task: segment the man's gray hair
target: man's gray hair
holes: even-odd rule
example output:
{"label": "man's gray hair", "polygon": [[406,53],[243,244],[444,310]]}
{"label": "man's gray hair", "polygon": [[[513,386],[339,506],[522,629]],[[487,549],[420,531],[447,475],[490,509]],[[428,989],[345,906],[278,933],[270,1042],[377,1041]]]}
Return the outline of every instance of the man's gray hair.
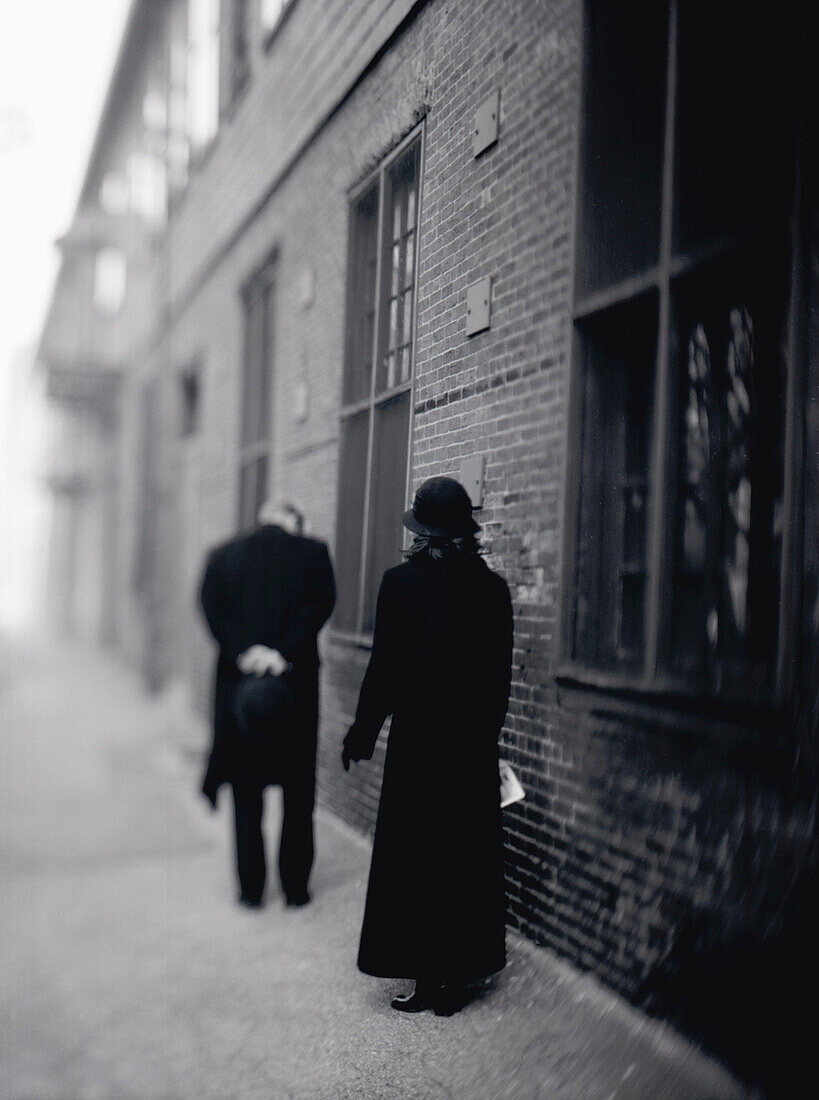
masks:
{"label": "man's gray hair", "polygon": [[268,498],[261,506],[258,513],[258,520],[260,524],[273,524],[281,527],[293,534],[302,535],[304,528],[304,515],[299,507],[289,500],[278,498]]}

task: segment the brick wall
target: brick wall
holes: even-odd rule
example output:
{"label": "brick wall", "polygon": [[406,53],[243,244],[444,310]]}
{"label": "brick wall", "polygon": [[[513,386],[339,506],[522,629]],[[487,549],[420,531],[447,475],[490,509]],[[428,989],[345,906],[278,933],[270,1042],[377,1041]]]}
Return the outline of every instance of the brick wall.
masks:
{"label": "brick wall", "polygon": [[173,304],[186,295],[193,279],[219,258],[222,250],[274,186],[290,170],[299,153],[346,94],[351,83],[415,5],[409,0],[317,0],[296,3],[264,59],[256,59],[256,73],[230,117],[224,122],[199,171],[194,171],[188,188],[178,201],[169,232],[169,247],[174,257],[169,291]]}
{"label": "brick wall", "polygon": [[[331,116],[352,64],[327,31],[333,19],[350,20],[349,48],[359,68],[411,8],[399,3],[336,5],[298,5],[276,44],[177,210],[169,237],[171,322],[148,367],[168,380],[179,367],[196,359],[202,369],[202,423],[197,437],[173,448],[167,469],[186,469],[186,505],[166,552],[166,659],[170,668],[202,685],[210,647],[191,609],[204,553],[235,530],[242,333],[241,287],[275,247],[273,486],[303,503],[313,533],[334,543],[349,191],[422,117],[425,121],[411,481],[414,487],[432,473],[458,474],[463,460],[480,455],[486,466],[481,524],[489,562],[507,578],[514,599],[516,632],[512,696],[501,744],[527,788],[526,801],[505,811],[510,924],[600,976],[639,1004],[670,1016],[722,1049],[730,1048],[712,1009],[717,1003],[729,1018],[743,996],[729,967],[722,1001],[707,980],[707,969],[732,957],[733,945],[772,941],[788,920],[785,900],[808,862],[811,804],[794,782],[794,743],[787,723],[760,736],[739,725],[557,687],[559,589],[561,584],[562,504],[571,346],[571,302],[581,5],[574,0],[441,0],[424,4]],[[371,761],[345,776],[337,759],[369,655],[324,633],[319,786],[321,801],[366,832],[373,828],[385,738]],[[474,110],[496,89],[501,93],[500,141],[477,159],[471,151]],[[491,328],[473,337],[465,336],[466,287],[487,274],[493,279]],[[295,415],[296,386],[307,387],[307,415]],[[309,68],[302,49],[309,28]]]}

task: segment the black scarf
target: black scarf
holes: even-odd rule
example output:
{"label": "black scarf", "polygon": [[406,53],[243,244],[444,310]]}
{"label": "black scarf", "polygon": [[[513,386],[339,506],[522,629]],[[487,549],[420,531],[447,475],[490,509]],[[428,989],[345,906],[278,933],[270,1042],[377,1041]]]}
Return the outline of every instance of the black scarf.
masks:
{"label": "black scarf", "polygon": [[420,554],[425,553],[434,560],[439,561],[454,553],[465,555],[480,554],[480,547],[475,537],[471,535],[459,538],[434,536],[433,535],[416,535],[409,549],[404,552],[406,557],[412,558]]}

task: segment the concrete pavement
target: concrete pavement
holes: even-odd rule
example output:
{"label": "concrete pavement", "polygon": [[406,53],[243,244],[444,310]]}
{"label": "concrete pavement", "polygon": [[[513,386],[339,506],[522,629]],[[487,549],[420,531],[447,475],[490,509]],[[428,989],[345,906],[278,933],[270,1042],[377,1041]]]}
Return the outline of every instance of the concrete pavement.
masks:
{"label": "concrete pavement", "polygon": [[[201,722],[169,698],[147,699],[136,678],[113,657],[77,647],[52,651],[0,638],[0,1096],[6,1100],[238,1097],[277,1100],[364,1098],[527,1100],[719,1100],[747,1095],[725,1071],[661,1025],[653,1023],[549,954],[510,934],[509,965],[487,994],[454,1017],[403,1016],[390,1010],[389,999],[407,983],[374,980],[357,973],[355,959],[370,845],[330,815],[319,812],[313,904],[303,910],[284,910],[273,878],[267,908],[255,913],[233,904],[229,800],[223,792],[216,815],[197,794],[198,765],[190,748],[203,747],[207,735]],[[276,850],[278,791],[268,793],[267,826],[271,855]]]}

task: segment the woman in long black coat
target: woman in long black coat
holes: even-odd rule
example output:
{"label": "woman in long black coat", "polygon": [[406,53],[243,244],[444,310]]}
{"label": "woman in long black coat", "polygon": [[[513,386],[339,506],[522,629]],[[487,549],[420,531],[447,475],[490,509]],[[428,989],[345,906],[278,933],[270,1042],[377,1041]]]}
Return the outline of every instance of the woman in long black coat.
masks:
{"label": "woman in long black coat", "polygon": [[415,978],[416,992],[393,1000],[392,1007],[409,1012],[431,1007],[439,1014],[450,1014],[463,1002],[466,983],[499,971],[505,964],[505,905],[497,740],[507,710],[513,633],[511,603],[506,583],[479,556],[469,497],[461,485],[449,478],[432,478],[422,486],[403,522],[417,537],[405,563],[385,573],[379,593],[371,659],[361,689],[355,721],[344,741],[342,763],[371,757],[385,717],[392,716],[358,960],[359,969],[374,976]]}

